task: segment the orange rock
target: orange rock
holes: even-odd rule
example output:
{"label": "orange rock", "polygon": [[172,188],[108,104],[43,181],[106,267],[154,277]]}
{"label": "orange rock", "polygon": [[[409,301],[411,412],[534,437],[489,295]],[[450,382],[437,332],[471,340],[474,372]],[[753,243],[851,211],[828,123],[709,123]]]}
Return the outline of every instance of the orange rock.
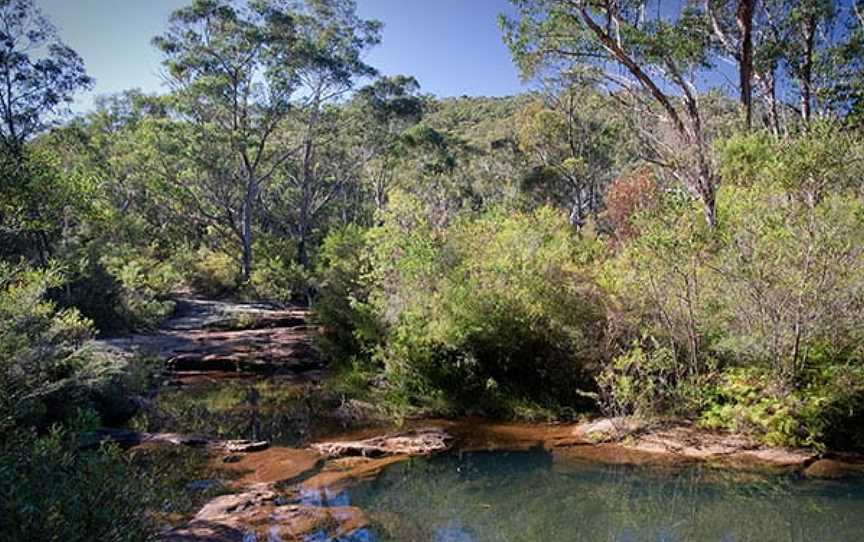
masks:
{"label": "orange rock", "polygon": [[274,447],[266,450],[242,456],[239,461],[232,463],[224,463],[218,458],[214,459],[214,463],[217,468],[242,474],[233,482],[239,486],[243,486],[259,483],[272,483],[289,480],[296,479],[320,467],[323,461],[322,456],[312,450]]}

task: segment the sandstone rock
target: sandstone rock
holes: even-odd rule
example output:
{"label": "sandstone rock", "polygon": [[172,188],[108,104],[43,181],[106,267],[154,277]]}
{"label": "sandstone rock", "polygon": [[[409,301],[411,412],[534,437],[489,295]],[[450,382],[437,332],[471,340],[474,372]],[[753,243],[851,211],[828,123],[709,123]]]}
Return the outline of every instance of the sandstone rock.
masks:
{"label": "sandstone rock", "polygon": [[185,542],[217,540],[224,542],[247,542],[259,540],[303,540],[315,533],[325,532],[331,538],[343,537],[367,526],[369,521],[359,508],[348,506],[325,506],[298,503],[283,504],[284,499],[267,485],[259,485],[241,494],[218,497],[204,506],[188,525],[165,533],[159,539],[163,542]]}
{"label": "sandstone rock", "polygon": [[315,444],[311,447],[330,458],[349,456],[380,457],[394,455],[427,455],[432,453],[444,451],[450,448],[452,437],[445,431],[435,428],[428,428],[356,441],[327,442]]}
{"label": "sandstone rock", "polygon": [[835,459],[819,459],[810,464],[802,473],[805,477],[831,479],[852,477],[853,476],[864,476],[864,465],[859,462],[851,462]]}
{"label": "sandstone rock", "polygon": [[270,443],[267,441],[232,440],[234,441],[226,441],[220,445],[227,451],[233,453],[245,453],[261,451],[269,448]]}
{"label": "sandstone rock", "polygon": [[584,438],[591,442],[606,442],[619,440],[645,427],[645,423],[639,421],[631,417],[616,417],[612,418],[604,418],[586,423],[580,424],[574,428],[574,435]]}
{"label": "sandstone rock", "polygon": [[229,464],[222,463],[216,467],[238,474],[239,478],[235,479],[236,484],[242,486],[257,483],[274,483],[297,479],[309,474],[321,466],[323,460],[322,456],[313,450],[273,447],[263,451],[241,456],[236,456],[237,460]]}

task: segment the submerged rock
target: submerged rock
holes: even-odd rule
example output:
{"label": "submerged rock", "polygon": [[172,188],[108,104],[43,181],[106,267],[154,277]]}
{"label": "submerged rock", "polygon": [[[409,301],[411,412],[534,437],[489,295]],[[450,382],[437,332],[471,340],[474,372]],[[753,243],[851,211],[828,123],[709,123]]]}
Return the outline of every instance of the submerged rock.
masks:
{"label": "submerged rock", "polygon": [[220,468],[241,475],[234,482],[241,486],[251,484],[284,482],[308,476],[323,464],[323,456],[312,450],[274,447],[267,450],[243,456],[236,456],[236,461],[216,465]]}
{"label": "submerged rock", "polygon": [[275,491],[268,484],[259,484],[248,489],[243,493],[218,497],[206,504],[186,526],[165,533],[158,539],[164,542],[185,542],[217,540],[223,542],[244,542],[262,540],[303,540],[314,533],[325,532],[330,539],[346,536],[368,526],[369,522],[365,515],[359,508],[348,506],[326,506],[302,501],[298,494],[292,503],[286,503],[286,497]]}
{"label": "submerged rock", "polygon": [[805,477],[815,478],[833,479],[864,476],[864,465],[858,457],[856,460],[847,460],[826,458],[817,460],[810,464],[802,473]]}

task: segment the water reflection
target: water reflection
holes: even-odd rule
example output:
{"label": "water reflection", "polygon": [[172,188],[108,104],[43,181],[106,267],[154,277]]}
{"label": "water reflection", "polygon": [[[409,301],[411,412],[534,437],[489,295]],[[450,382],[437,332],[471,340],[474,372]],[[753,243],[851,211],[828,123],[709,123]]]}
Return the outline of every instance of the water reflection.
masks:
{"label": "water reflection", "polygon": [[454,542],[553,541],[654,542],[717,541],[722,542],[831,542],[864,540],[864,488],[857,482],[814,482],[791,477],[754,476],[702,468],[664,472],[623,466],[605,466],[588,463],[557,464],[544,450],[518,453],[478,453],[418,460],[392,466],[377,480],[342,493],[322,497],[330,504],[361,506],[375,522],[375,533],[364,531],[362,541]]}

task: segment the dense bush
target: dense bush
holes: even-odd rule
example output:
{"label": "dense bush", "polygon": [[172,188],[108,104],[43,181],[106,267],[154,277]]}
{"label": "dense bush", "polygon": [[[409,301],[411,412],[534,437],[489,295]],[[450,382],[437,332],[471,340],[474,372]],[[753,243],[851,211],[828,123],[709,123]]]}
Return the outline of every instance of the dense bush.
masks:
{"label": "dense bush", "polygon": [[[712,274],[709,264],[717,249],[714,233],[706,224],[697,205],[682,194],[666,193],[655,207],[637,214],[633,221],[639,235],[619,247],[619,252],[603,267],[602,282],[606,292],[611,331],[626,354],[617,362],[630,367],[623,372],[633,375],[643,374],[648,380],[634,383],[640,389],[656,387],[652,350],[662,349],[664,353],[657,359],[672,361],[673,365],[663,370],[665,382],[661,386],[666,390],[684,389],[708,377],[715,363],[712,345],[720,332],[717,277]],[[698,397],[695,404],[664,400],[657,404],[674,404],[677,410],[698,409]],[[631,360],[625,352],[634,344],[645,347],[647,352],[636,352]],[[620,373],[613,362],[612,374]]]}
{"label": "dense bush", "polygon": [[698,374],[687,373],[686,364],[680,362],[671,349],[660,345],[655,341],[650,341],[648,346],[643,347],[636,343],[628,350],[617,356],[600,371],[597,377],[600,405],[609,415],[618,416],[630,414],[645,418],[660,414],[688,416],[698,411],[706,404],[713,371],[704,371]]}
{"label": "dense bush", "polygon": [[297,263],[284,260],[281,256],[272,256],[274,257],[263,258],[258,261],[250,277],[249,284],[250,292],[255,299],[287,306],[293,301],[302,301],[308,292],[309,276],[305,269]]}
{"label": "dense bush", "polygon": [[46,297],[49,291],[62,286],[62,274],[55,269],[44,271],[15,269],[0,263],[0,382],[0,435],[17,427],[33,427],[44,429],[55,422],[63,422],[80,407],[93,411],[105,422],[121,423],[133,415],[137,407],[134,397],[152,385],[156,371],[153,363],[145,359],[120,357],[94,351],[87,343],[94,331],[92,323],[74,310],[60,309]]}
{"label": "dense bush", "polygon": [[640,234],[626,242],[606,267],[603,284],[609,294],[610,322],[623,352],[599,375],[605,403],[610,410],[648,415],[685,414],[700,416],[706,426],[753,433],[771,444],[815,445],[826,442],[858,442],[861,438],[846,428],[864,412],[860,365],[864,356],[864,327],[859,323],[864,306],[864,205],[851,178],[858,169],[839,158],[860,155],[862,143],[827,126],[817,125],[809,132],[783,142],[758,134],[732,138],[719,147],[723,169],[729,182],[717,195],[719,226],[709,230],[685,196],[665,193],[660,206],[637,213],[634,224]]}
{"label": "dense bush", "polygon": [[173,257],[173,262],[175,266],[183,275],[185,282],[197,293],[201,295],[220,297],[233,292],[239,287],[239,265],[236,259],[223,252],[205,247],[194,248],[186,247],[178,250]]}
{"label": "dense bush", "polygon": [[507,413],[508,403],[529,400],[544,407],[579,404],[581,388],[591,385],[588,376],[591,364],[597,360],[603,319],[597,291],[586,268],[597,246],[591,238],[576,236],[564,215],[547,207],[530,214],[489,213],[475,218],[464,218],[441,230],[428,223],[416,202],[409,198],[394,201],[382,227],[371,234],[374,265],[372,302],[387,325],[387,337],[379,355],[389,380],[409,400],[425,400],[463,410],[477,410],[489,413]]}
{"label": "dense bush", "polygon": [[757,367],[731,368],[725,371],[714,388],[715,396],[700,417],[700,424],[706,427],[759,435],[764,442],[773,445],[814,446],[820,449],[827,444],[838,448],[859,447],[864,445],[864,436],[860,423],[864,414],[864,370],[860,367],[830,365],[810,370],[804,386],[791,391],[780,386],[771,371]]}
{"label": "dense bush", "polygon": [[50,399],[72,384],[81,369],[88,361],[81,345],[92,336],[92,324],[74,310],[57,310],[56,305],[46,299],[48,291],[63,283],[59,270],[35,271],[0,263],[0,436],[16,427],[43,424],[46,418]]}
{"label": "dense bush", "polygon": [[153,330],[174,310],[174,304],[169,297],[182,283],[181,275],[171,263],[156,256],[154,246],[145,249],[126,247],[103,256],[101,262],[119,286],[119,305],[115,309],[129,330]]}
{"label": "dense bush", "polygon": [[324,354],[332,361],[346,365],[352,361],[359,362],[368,361],[376,342],[380,339],[382,330],[374,310],[368,302],[370,288],[366,276],[370,269],[366,230],[354,225],[339,229],[335,229],[324,239],[318,255],[314,279],[318,294],[313,307],[315,319],[325,325],[319,343]]}
{"label": "dense bush", "polygon": [[125,361],[97,355],[87,349],[84,344],[92,335],[93,325],[74,310],[61,310],[47,298],[48,292],[63,285],[62,274],[56,269],[37,271],[0,263],[0,532],[9,540],[86,540],[101,539],[123,541],[147,540],[153,531],[144,505],[146,496],[141,482],[115,448],[86,451],[78,450],[77,432],[107,419],[131,415],[135,405],[128,404],[133,393],[141,391],[148,383],[146,374],[131,369]]}
{"label": "dense bush", "polygon": [[121,542],[134,542],[150,540],[155,530],[145,506],[147,495],[145,485],[116,448],[110,447],[93,451],[77,451],[74,433],[56,429],[43,437],[27,431],[18,432],[0,448],[0,531],[7,540],[79,541],[106,540]]}

